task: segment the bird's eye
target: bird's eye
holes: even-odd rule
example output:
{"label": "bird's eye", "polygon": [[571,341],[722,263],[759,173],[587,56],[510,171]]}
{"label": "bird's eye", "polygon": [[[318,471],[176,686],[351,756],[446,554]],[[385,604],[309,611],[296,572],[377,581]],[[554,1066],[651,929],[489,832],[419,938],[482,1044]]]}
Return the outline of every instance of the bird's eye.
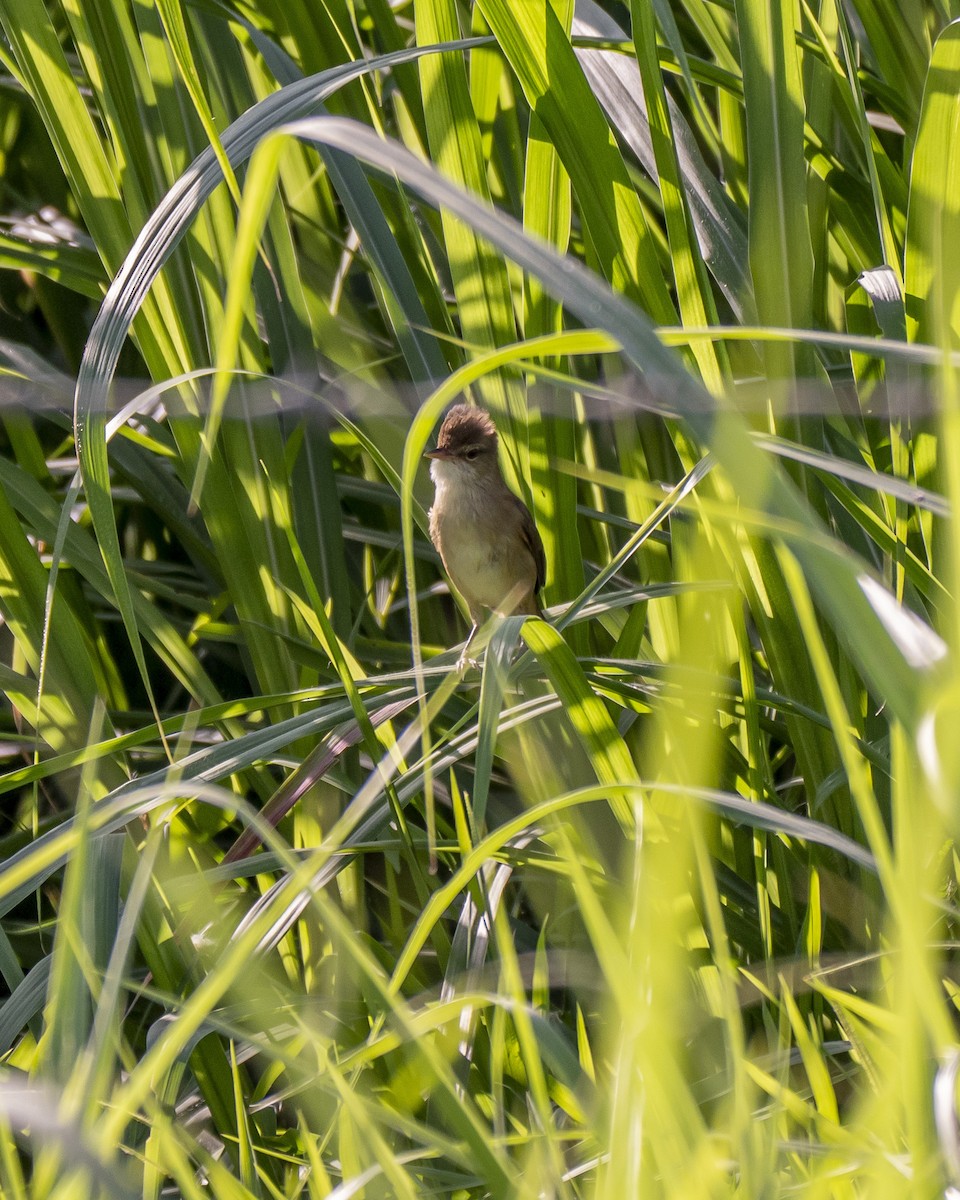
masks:
{"label": "bird's eye", "polygon": [[480,448],[476,447],[472,447],[465,451],[465,456],[468,461],[473,461],[480,455]]}

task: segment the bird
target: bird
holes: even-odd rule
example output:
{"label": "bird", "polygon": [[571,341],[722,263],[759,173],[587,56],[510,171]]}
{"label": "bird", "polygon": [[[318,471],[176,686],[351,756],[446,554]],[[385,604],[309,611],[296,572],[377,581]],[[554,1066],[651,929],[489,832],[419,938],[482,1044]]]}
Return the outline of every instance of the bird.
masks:
{"label": "bird", "polygon": [[447,573],[467,603],[472,626],[457,665],[459,672],[477,664],[467,654],[487,610],[502,616],[543,614],[538,595],[545,583],[546,563],[544,546],[528,507],[505,483],[498,463],[498,434],[492,418],[484,409],[463,402],[448,410],[439,430],[437,447],[424,455],[431,460],[430,472],[435,488],[435,498],[429,514],[429,532]]}

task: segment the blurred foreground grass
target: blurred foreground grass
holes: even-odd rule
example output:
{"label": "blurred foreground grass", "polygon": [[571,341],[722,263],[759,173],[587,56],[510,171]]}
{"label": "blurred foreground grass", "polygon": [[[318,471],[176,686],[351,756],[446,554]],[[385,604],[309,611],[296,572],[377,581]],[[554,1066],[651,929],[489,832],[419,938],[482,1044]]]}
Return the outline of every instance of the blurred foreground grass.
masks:
{"label": "blurred foreground grass", "polygon": [[[960,33],[951,4],[706,2],[453,2],[0,0],[0,359],[0,724],[0,1195],[16,1200],[110,1197],[936,1197],[960,1182],[955,1077],[959,685],[956,509],[960,479],[956,298],[960,285]],[[508,477],[532,506],[547,550],[549,619],[492,627],[482,673],[456,678],[454,646],[466,633],[424,531],[431,488],[419,461],[445,405],[467,395],[495,413]]]}

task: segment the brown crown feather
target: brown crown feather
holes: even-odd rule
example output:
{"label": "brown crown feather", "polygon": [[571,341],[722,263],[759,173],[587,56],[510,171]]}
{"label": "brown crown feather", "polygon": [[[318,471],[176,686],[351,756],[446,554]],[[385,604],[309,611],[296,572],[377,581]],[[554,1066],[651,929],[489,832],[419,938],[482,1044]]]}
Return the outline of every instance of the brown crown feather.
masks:
{"label": "brown crown feather", "polygon": [[449,410],[441,426],[438,437],[438,449],[452,454],[468,446],[486,443],[495,446],[498,439],[497,430],[489,414],[483,409],[464,403],[456,406]]}

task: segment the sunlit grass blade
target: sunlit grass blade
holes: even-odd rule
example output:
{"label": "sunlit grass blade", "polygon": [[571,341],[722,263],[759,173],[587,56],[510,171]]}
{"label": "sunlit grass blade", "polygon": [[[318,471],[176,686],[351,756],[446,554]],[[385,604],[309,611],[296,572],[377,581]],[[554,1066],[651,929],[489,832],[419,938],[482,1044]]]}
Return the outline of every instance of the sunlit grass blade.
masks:
{"label": "sunlit grass blade", "polygon": [[[767,323],[805,328],[811,323],[812,307],[813,261],[806,201],[806,185],[803,149],[803,117],[804,105],[796,31],[800,19],[797,4],[773,7],[753,0],[741,0],[736,6],[739,31],[747,124],[750,203],[749,208],[750,265],[758,308]],[[792,354],[769,350],[769,374],[790,377]]]}
{"label": "sunlit grass blade", "polygon": [[[670,323],[673,310],[654,252],[652,240],[614,139],[555,14],[548,3],[518,9],[502,0],[482,0],[480,7],[512,65],[530,103],[556,147],[574,189],[586,231],[606,277],[617,291],[641,303],[656,321]],[[548,45],[550,49],[550,66],[547,70]]]}

